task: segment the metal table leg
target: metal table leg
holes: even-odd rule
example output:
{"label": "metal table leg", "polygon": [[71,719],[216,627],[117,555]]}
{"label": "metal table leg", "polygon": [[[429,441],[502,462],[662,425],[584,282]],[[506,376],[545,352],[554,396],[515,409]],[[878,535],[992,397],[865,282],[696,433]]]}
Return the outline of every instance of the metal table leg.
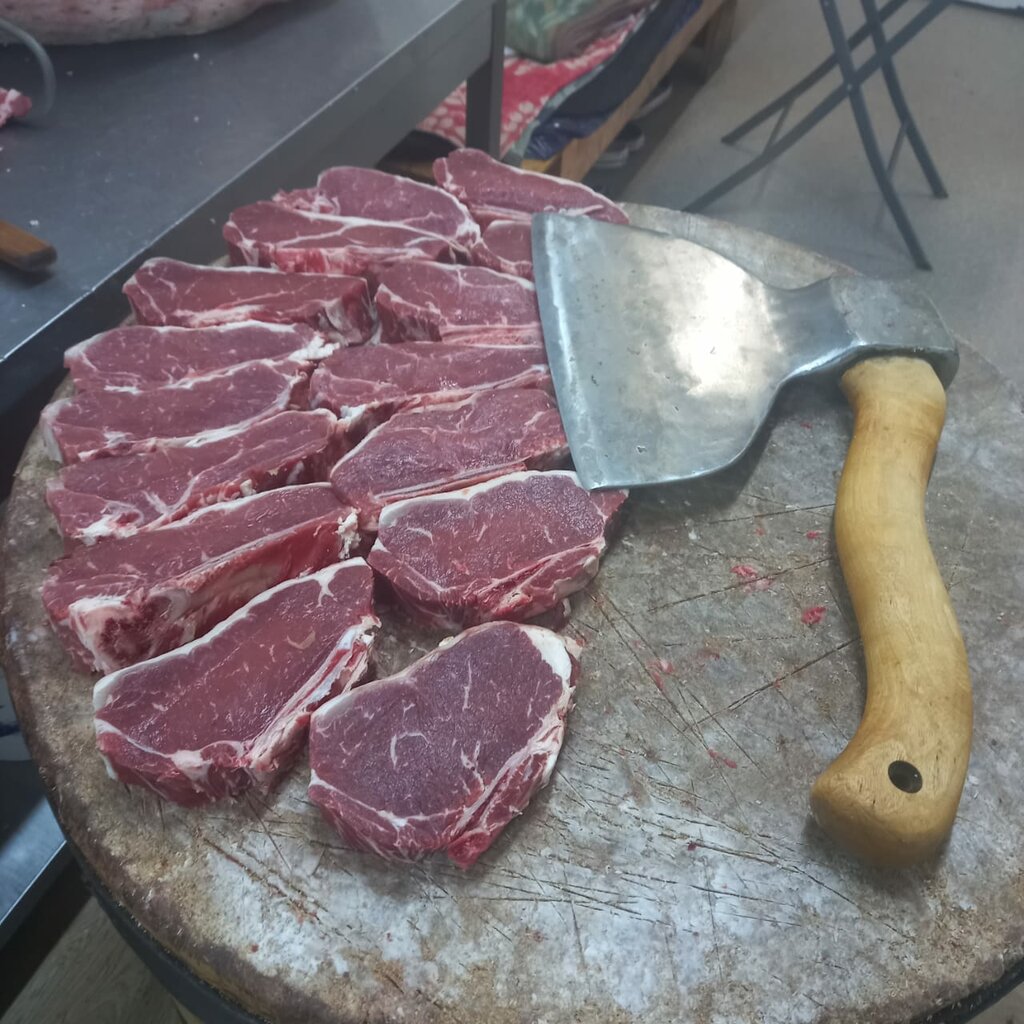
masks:
{"label": "metal table leg", "polygon": [[492,7],[491,48],[489,60],[475,71],[467,80],[466,101],[466,146],[483,149],[495,157],[500,157],[500,140],[503,82],[506,0],[495,0]]}
{"label": "metal table leg", "polygon": [[[880,24],[903,4],[904,0],[892,0],[879,11],[871,0],[861,0],[868,20],[858,31],[847,38],[833,0],[819,0],[833,44],[833,55],[793,87],[726,136],[725,141],[735,140],[776,113],[780,115],[771,137],[761,154],[686,206],[687,211],[701,210],[757,173],[803,137],[845,99],[849,99],[868,160],[884,198],[917,265],[928,270],[930,266],[891,180],[890,170],[882,159],[862,91],[863,82],[881,68],[901,122],[901,133],[896,145],[906,133],[934,193],[939,197],[947,194],[920,136],[891,63],[892,57],[945,8],[952,0],[931,0],[888,40]],[[838,65],[844,81],[800,121],[786,132],[779,134],[782,122],[794,100]],[[877,50],[858,67],[854,63],[851,48],[870,35]]]}

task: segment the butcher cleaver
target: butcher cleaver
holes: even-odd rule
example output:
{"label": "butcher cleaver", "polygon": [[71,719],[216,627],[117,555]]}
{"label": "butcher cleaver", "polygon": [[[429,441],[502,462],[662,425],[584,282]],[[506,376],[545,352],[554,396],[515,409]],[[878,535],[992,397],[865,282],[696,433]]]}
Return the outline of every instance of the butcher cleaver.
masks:
{"label": "butcher cleaver", "polygon": [[783,385],[811,374],[835,374],[854,412],[853,435],[836,498],[834,523],[838,555],[862,636],[867,673],[867,694],[863,719],[851,742],[811,787],[811,807],[816,820],[836,841],[871,863],[893,866],[911,864],[934,854],[950,833],[963,786],[970,750],[972,720],[970,676],[960,630],[927,539],[924,496],[945,414],[945,390],[958,366],[957,345],[928,299],[911,285],[846,274],[833,276],[795,290],[772,287],[713,250],[667,234],[577,217],[543,213],[533,220],[534,273],[549,361],[577,473],[586,488],[631,487],[689,480],[721,470],[740,458],[756,437]]}

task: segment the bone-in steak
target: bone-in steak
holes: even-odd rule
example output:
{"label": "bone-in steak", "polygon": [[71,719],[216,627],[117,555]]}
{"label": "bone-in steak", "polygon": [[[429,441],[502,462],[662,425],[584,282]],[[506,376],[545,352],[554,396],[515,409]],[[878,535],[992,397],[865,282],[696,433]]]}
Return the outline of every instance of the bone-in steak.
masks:
{"label": "bone-in steak", "polygon": [[508,388],[551,387],[550,376],[543,348],[534,346],[496,346],[408,342],[404,344],[367,346],[340,349],[321,364],[313,373],[310,384],[310,405],[314,408],[326,408],[337,414],[344,430],[351,434],[360,434],[384,421],[401,408],[459,400],[476,392]]}
{"label": "bone-in steak", "polygon": [[438,184],[464,204],[481,227],[485,228],[494,220],[528,220],[536,212],[557,211],[588,216],[615,223],[628,223],[628,218],[618,206],[587,186],[548,175],[519,169],[498,161],[480,150],[461,149],[435,161],[433,167],[434,177]]}
{"label": "bone-in steak", "polygon": [[625,499],[625,491],[587,493],[572,472],[527,472],[508,475],[459,491],[416,498],[389,505],[380,514],[377,539],[367,561],[382,576],[416,619],[440,628],[460,628],[495,619],[526,620],[556,608],[569,595],[581,589],[596,575],[609,524]]}
{"label": "bone-in steak", "polygon": [[50,456],[69,463],[129,452],[151,451],[168,443],[199,443],[219,437],[225,429],[249,425],[290,408],[306,406],[310,363],[258,361],[155,388],[95,388],[49,404],[41,415],[40,428]]}
{"label": "bone-in steak", "polygon": [[496,622],[463,633],[397,675],[361,686],[327,703],[312,715],[310,730],[311,799],[350,845],[390,858],[413,859],[442,850],[461,868],[469,868],[549,779],[560,750],[578,668],[575,645],[547,629]]}
{"label": "bone-in steak", "polygon": [[374,530],[380,508],[397,500],[459,488],[517,470],[548,467],[560,464],[568,454],[567,442],[553,397],[541,390],[508,389],[476,394],[458,402],[437,404],[401,411],[372,431],[336,464],[329,477],[341,501],[358,509],[362,529]]}
{"label": "bone-in steak", "polygon": [[198,510],[180,521],[124,538],[114,538],[89,547],[81,546],[51,566],[42,588],[42,600],[60,641],[80,669],[113,671],[171,649],[198,637],[259,593],[284,580],[321,568],[345,555],[356,538],[356,516],[352,509],[342,506],[327,483],[283,488]]}
{"label": "bone-in steak", "polygon": [[441,188],[371,169],[344,166],[329,168],[321,173],[314,188],[276,193],[273,202],[295,209],[344,217],[355,217],[400,224],[447,238],[461,248],[467,249],[479,238],[479,229],[464,206]]}
{"label": "bone-in steak", "polygon": [[107,536],[125,536],[177,520],[200,507],[283,486],[323,480],[343,450],[336,417],[325,409],[315,412],[286,411],[259,422],[223,432],[216,440],[194,445],[163,445],[150,452],[92,460],[67,466],[47,486],[46,499],[63,536],[90,544]]}
{"label": "bone-in steak", "polygon": [[503,273],[533,280],[533,270],[531,226],[528,221],[495,220],[484,230],[481,240],[474,245],[469,254],[473,264]]}
{"label": "bone-in steak", "polygon": [[141,266],[123,288],[139,323],[158,326],[205,327],[248,320],[278,323],[303,323],[320,331],[336,342],[355,344],[366,340],[374,331],[374,316],[366,283],[362,278],[316,274],[287,274],[259,268],[197,266],[168,259],[151,259]]}
{"label": "bone-in steak", "polygon": [[291,766],[305,739],[310,714],[329,697],[344,692],[364,676],[379,623],[372,606],[373,576],[363,559],[353,559],[279,585],[259,595],[203,637],[179,649],[104,677],[93,690],[97,741],[111,776],[123,782],[142,785],[179,804],[194,805],[239,793],[253,785],[265,791]]}
{"label": "bone-in steak", "polygon": [[322,359],[339,347],[307,326],[264,323],[249,321],[200,329],[174,327],[128,326],[101,333],[68,349],[63,360],[79,390],[103,386],[152,387],[221,370],[255,360],[282,360],[305,361]]}
{"label": "bone-in steak", "polygon": [[391,268],[383,273],[376,298],[383,342],[427,340],[490,344],[542,344],[543,336],[534,286],[528,281],[480,267],[450,266],[434,263],[413,263]]}
{"label": "bone-in steak", "polygon": [[374,291],[382,272],[391,266],[412,261],[453,262],[455,257],[450,240],[403,224],[351,218],[341,218],[291,209],[273,202],[259,202],[234,210],[222,232],[234,263],[276,268],[282,271],[356,275],[365,278]]}

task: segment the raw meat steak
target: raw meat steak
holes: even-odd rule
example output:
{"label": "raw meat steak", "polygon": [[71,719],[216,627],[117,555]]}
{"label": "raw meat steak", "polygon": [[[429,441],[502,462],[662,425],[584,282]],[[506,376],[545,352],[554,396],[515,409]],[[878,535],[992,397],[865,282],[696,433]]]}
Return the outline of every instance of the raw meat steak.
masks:
{"label": "raw meat steak", "polygon": [[344,217],[355,217],[400,224],[447,238],[465,251],[479,238],[479,229],[466,208],[456,199],[440,188],[376,170],[344,166],[329,168],[321,173],[314,188],[276,193],[273,202],[295,209]]}
{"label": "raw meat steak", "polygon": [[469,256],[473,264],[504,273],[531,280],[533,276],[531,225],[528,221],[494,220],[484,230],[481,240],[473,246]]}
{"label": "raw meat steak", "polygon": [[342,502],[357,508],[362,529],[375,530],[379,509],[394,501],[463,487],[517,470],[550,467],[564,461],[569,451],[554,398],[542,390],[509,389],[478,393],[455,403],[440,403],[400,412],[372,431],[334,466],[329,479]]}
{"label": "raw meat steak", "polygon": [[267,791],[291,765],[305,741],[310,714],[330,696],[345,692],[365,675],[379,622],[372,608],[373,576],[363,559],[352,559],[262,592],[204,636],[178,649],[104,677],[93,689],[97,743],[113,779],[148,787],[169,800],[189,807],[240,793],[253,785]]}
{"label": "raw meat steak", "polygon": [[480,267],[448,266],[435,263],[415,263],[392,268],[383,274],[376,298],[382,341],[391,342],[423,340],[494,344],[540,345],[544,341],[534,286],[530,282]]}
{"label": "raw meat steak", "polygon": [[198,266],[167,259],[151,259],[141,266],[123,288],[139,323],[158,326],[205,327],[248,320],[277,323],[302,323],[322,332],[332,340],[350,345],[364,341],[374,332],[374,315],[366,283],[362,278],[313,274],[285,274],[260,268]]}
{"label": "raw meat steak", "polygon": [[417,619],[443,629],[460,628],[495,619],[526,620],[557,608],[567,596],[583,588],[597,573],[609,524],[627,496],[623,491],[587,493],[572,472],[514,473],[458,491],[389,504],[380,514],[378,537],[367,561],[387,580],[398,597]]}
{"label": "raw meat steak", "polygon": [[42,588],[42,600],[60,641],[80,669],[113,671],[184,644],[201,635],[259,593],[284,580],[311,572],[345,556],[357,537],[355,512],[339,503],[328,484],[312,484],[275,490],[198,510],[182,520],[151,530],[87,547],[81,546],[52,565]]}
{"label": "raw meat steak", "polygon": [[628,218],[618,206],[585,185],[544,174],[523,170],[498,161],[482,151],[473,149],[460,149],[433,163],[434,178],[439,185],[463,203],[480,226],[485,229],[494,220],[528,220],[536,212],[555,211],[583,215],[615,223],[628,223]]}
{"label": "raw meat steak", "polygon": [[415,260],[453,263],[455,255],[448,239],[406,225],[354,218],[340,218],[293,209],[271,202],[258,202],[235,210],[223,229],[223,237],[228,244],[233,263],[276,268],[282,271],[353,275],[366,278],[373,291],[384,269]]}
{"label": "raw meat steak", "polygon": [[30,98],[17,90],[0,88],[0,128],[12,118],[23,117],[27,115],[31,109],[32,103]]}
{"label": "raw meat steak", "polygon": [[111,455],[154,450],[166,443],[183,444],[214,440],[226,430],[255,423],[284,410],[306,405],[310,363],[259,361],[157,387],[142,389],[135,387],[91,389],[49,404],[41,415],[40,428],[51,457],[67,462],[82,461]]}
{"label": "raw meat steak", "polygon": [[534,346],[493,346],[410,342],[399,345],[377,345],[339,350],[314,371],[310,385],[310,406],[329,409],[338,415],[343,429],[352,434],[359,434],[387,419],[401,408],[460,400],[477,391],[488,391],[506,388],[552,387],[544,350]]}
{"label": "raw meat steak", "polygon": [[547,629],[504,622],[485,625],[459,635],[397,675],[361,686],[324,704],[310,719],[310,797],[349,845],[392,859],[415,859],[442,850],[462,869],[470,867],[550,779],[564,737],[565,723],[578,673],[577,646]]}
{"label": "raw meat steak", "polygon": [[91,544],[107,536],[125,536],[180,519],[197,508],[278,487],[325,479],[329,470],[343,450],[336,417],[325,409],[317,412],[285,411],[260,422],[221,432],[217,439],[199,445],[161,446],[150,452],[94,460],[67,466],[47,485],[46,500],[64,537]]}
{"label": "raw meat steak", "polygon": [[101,333],[68,349],[63,360],[79,390],[101,386],[148,387],[168,384],[179,380],[221,370],[254,360],[282,360],[305,361],[323,359],[338,347],[307,326],[263,323],[250,321],[199,329],[174,327],[128,326]]}

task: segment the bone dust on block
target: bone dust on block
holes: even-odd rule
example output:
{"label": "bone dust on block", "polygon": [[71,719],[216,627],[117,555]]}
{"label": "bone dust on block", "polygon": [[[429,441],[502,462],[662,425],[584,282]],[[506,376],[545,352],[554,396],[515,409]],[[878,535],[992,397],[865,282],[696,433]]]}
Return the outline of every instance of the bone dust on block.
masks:
{"label": "bone dust on block", "polygon": [[258,361],[152,388],[94,388],[49,404],[41,414],[40,427],[48,452],[53,458],[68,463],[115,455],[154,450],[167,444],[199,444],[223,436],[224,431],[250,425],[290,408],[306,407],[311,363]]}
{"label": "bone dust on block", "polygon": [[379,620],[372,609],[373,576],[363,559],[353,559],[280,584],[260,594],[199,639],[176,650],[106,676],[94,688],[95,722],[98,746],[113,779],[145,786],[167,799],[185,806],[237,795],[252,786],[265,791],[290,768],[304,743],[310,714],[329,697],[342,693],[360,681],[367,669]]}
{"label": "bone dust on block", "polygon": [[249,321],[199,329],[175,327],[127,326],[103,332],[66,350],[64,362],[79,390],[110,386],[143,388],[166,385],[181,380],[222,370],[255,360],[307,362],[322,359],[339,347],[307,326],[295,324],[275,324]]}
{"label": "bone dust on block", "polygon": [[344,440],[335,417],[327,409],[313,412],[286,411],[258,422],[223,431],[213,440],[198,444],[157,446],[153,451],[92,460],[66,466],[47,485],[46,500],[64,537],[90,544],[105,537],[123,536],[170,523],[201,507],[284,486],[323,480],[344,449]]}
{"label": "bone dust on block", "polygon": [[60,642],[80,670],[111,672],[189,642],[238,609],[257,594],[289,578],[312,572],[346,556],[358,537],[355,511],[340,503],[327,483],[282,488],[201,509],[178,521],[159,528],[89,546],[81,546],[51,565],[41,590],[42,601]]}
{"label": "bone dust on block", "polygon": [[276,268],[283,271],[351,275],[365,278],[373,292],[382,274],[388,267],[401,266],[411,261],[454,262],[455,253],[449,239],[407,225],[356,218],[342,218],[293,209],[271,202],[258,202],[235,210],[222,231],[234,264]]}
{"label": "bone dust on block", "polygon": [[470,260],[475,265],[533,281],[533,264],[531,226],[526,220],[497,220],[491,222],[483,232],[481,240],[474,245],[470,253]]}
{"label": "bone dust on block", "polygon": [[566,597],[583,588],[597,573],[610,525],[626,497],[626,491],[586,492],[572,472],[524,472],[503,476],[466,489],[389,504],[379,515],[378,537],[367,559],[417,620],[436,628],[457,629],[496,619],[526,620],[557,610]]}
{"label": "bone dust on block", "polygon": [[628,217],[617,205],[585,185],[545,174],[528,171],[505,164],[476,149],[459,149],[433,163],[434,178],[439,185],[462,202],[483,229],[496,220],[529,220],[535,212],[562,212],[586,216],[615,223],[628,223]]}
{"label": "bone dust on block", "polygon": [[387,858],[413,860],[443,850],[461,869],[470,867],[550,778],[562,744],[578,668],[576,645],[565,638],[543,628],[502,622],[484,625],[460,634],[395,676],[366,684],[323,705],[312,717],[310,729],[310,798],[349,845]]}
{"label": "bone dust on block", "polygon": [[519,470],[561,465],[568,456],[568,445],[553,397],[541,390],[508,389],[475,394],[458,402],[429,405],[400,412],[372,431],[336,464],[329,478],[341,501],[358,509],[362,529],[375,530],[379,509],[395,501],[457,488]]}
{"label": "bone dust on block", "polygon": [[199,266],[159,257],[145,262],[123,288],[139,324],[198,328],[249,320],[265,322],[306,324],[340,344],[358,344],[368,339],[375,329],[375,318],[367,284],[362,278],[319,274],[286,274],[273,270],[251,267],[221,267]]}
{"label": "bone dust on block", "polygon": [[319,175],[316,187],[278,192],[273,198],[274,202],[294,209],[343,217],[360,218],[402,225],[446,238],[458,249],[466,252],[479,237],[479,229],[467,210],[457,199],[438,187],[368,168],[343,166],[326,169]]}
{"label": "bone dust on block", "polygon": [[529,281],[481,267],[449,266],[437,263],[416,263],[391,268],[382,275],[376,301],[381,328],[381,340],[385,342],[432,341],[488,344],[543,345],[543,334],[535,290]]}
{"label": "bone dust on block", "polygon": [[476,392],[512,388],[552,388],[544,348],[537,346],[492,346],[409,342],[399,345],[363,346],[337,350],[314,371],[310,385],[310,406],[334,411],[347,434],[359,435],[389,418],[399,409],[461,400]]}

